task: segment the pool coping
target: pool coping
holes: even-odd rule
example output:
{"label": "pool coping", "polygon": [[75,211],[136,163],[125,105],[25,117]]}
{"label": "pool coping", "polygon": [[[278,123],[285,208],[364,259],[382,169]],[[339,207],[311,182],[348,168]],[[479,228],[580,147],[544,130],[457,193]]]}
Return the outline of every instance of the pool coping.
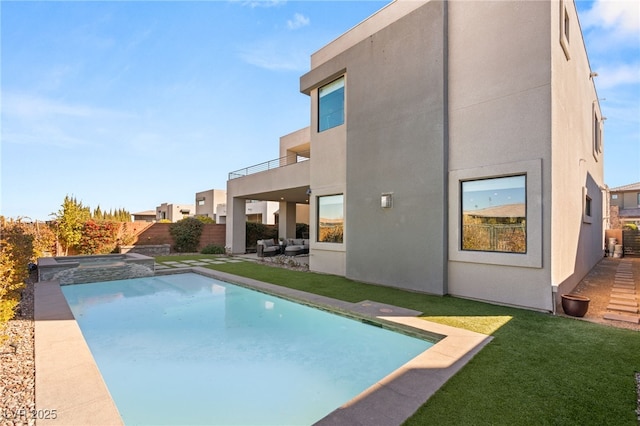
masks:
{"label": "pool coping", "polygon": [[[156,276],[191,272],[265,292],[291,300],[361,319],[373,321],[387,327],[432,338],[443,337],[427,350],[379,381],[364,392],[318,421],[315,425],[369,425],[374,424],[399,425],[412,415],[448,380],[492,340],[491,336],[427,321],[417,317],[415,312],[367,301],[353,303],[279,286],[202,267],[192,267],[156,271]],[[57,281],[45,281],[36,284],[34,291],[36,394],[36,408],[39,412],[43,410],[56,410],[56,419],[37,419],[37,425],[54,422],[58,425],[90,424],[95,425],[123,425],[122,420]]]}

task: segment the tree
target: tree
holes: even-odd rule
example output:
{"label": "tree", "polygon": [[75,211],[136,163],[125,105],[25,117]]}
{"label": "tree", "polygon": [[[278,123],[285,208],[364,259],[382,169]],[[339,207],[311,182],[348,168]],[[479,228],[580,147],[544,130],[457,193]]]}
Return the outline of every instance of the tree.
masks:
{"label": "tree", "polygon": [[93,215],[93,219],[99,221],[104,219],[104,215],[101,210],[99,204],[94,210]]}
{"label": "tree", "polygon": [[76,246],[81,240],[83,227],[85,222],[90,219],[90,209],[84,206],[73,197],[66,195],[60,210],[55,214],[56,228],[56,233],[60,243],[62,244],[66,256],[70,247]]}

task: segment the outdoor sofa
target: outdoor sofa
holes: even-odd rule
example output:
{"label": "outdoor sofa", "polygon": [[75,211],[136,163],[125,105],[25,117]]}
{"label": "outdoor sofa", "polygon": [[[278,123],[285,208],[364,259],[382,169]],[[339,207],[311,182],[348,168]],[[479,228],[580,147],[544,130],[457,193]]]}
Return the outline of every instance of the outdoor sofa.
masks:
{"label": "outdoor sofa", "polygon": [[286,246],[284,252],[285,255],[292,256],[303,254],[309,254],[309,241],[304,239],[286,239]]}
{"label": "outdoor sofa", "polygon": [[274,256],[280,254],[281,249],[279,244],[272,239],[266,239],[262,240],[257,240],[257,253],[258,257],[269,257]]}

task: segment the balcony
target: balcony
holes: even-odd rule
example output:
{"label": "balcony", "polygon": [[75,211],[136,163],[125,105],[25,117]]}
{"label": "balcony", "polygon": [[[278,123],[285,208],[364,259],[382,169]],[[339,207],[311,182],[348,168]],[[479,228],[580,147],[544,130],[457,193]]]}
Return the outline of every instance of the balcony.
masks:
{"label": "balcony", "polygon": [[257,173],[280,168],[309,160],[310,156],[310,151],[302,151],[300,152],[293,152],[287,155],[287,156],[261,163],[241,169],[229,173],[228,180],[231,180],[251,175]]}

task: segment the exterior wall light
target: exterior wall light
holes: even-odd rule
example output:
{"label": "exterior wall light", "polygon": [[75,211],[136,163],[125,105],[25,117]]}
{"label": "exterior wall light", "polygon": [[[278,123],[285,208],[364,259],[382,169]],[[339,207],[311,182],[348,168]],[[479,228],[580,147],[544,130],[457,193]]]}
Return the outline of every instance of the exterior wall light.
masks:
{"label": "exterior wall light", "polygon": [[393,206],[393,200],[392,193],[383,193],[381,196],[381,208],[392,208]]}

